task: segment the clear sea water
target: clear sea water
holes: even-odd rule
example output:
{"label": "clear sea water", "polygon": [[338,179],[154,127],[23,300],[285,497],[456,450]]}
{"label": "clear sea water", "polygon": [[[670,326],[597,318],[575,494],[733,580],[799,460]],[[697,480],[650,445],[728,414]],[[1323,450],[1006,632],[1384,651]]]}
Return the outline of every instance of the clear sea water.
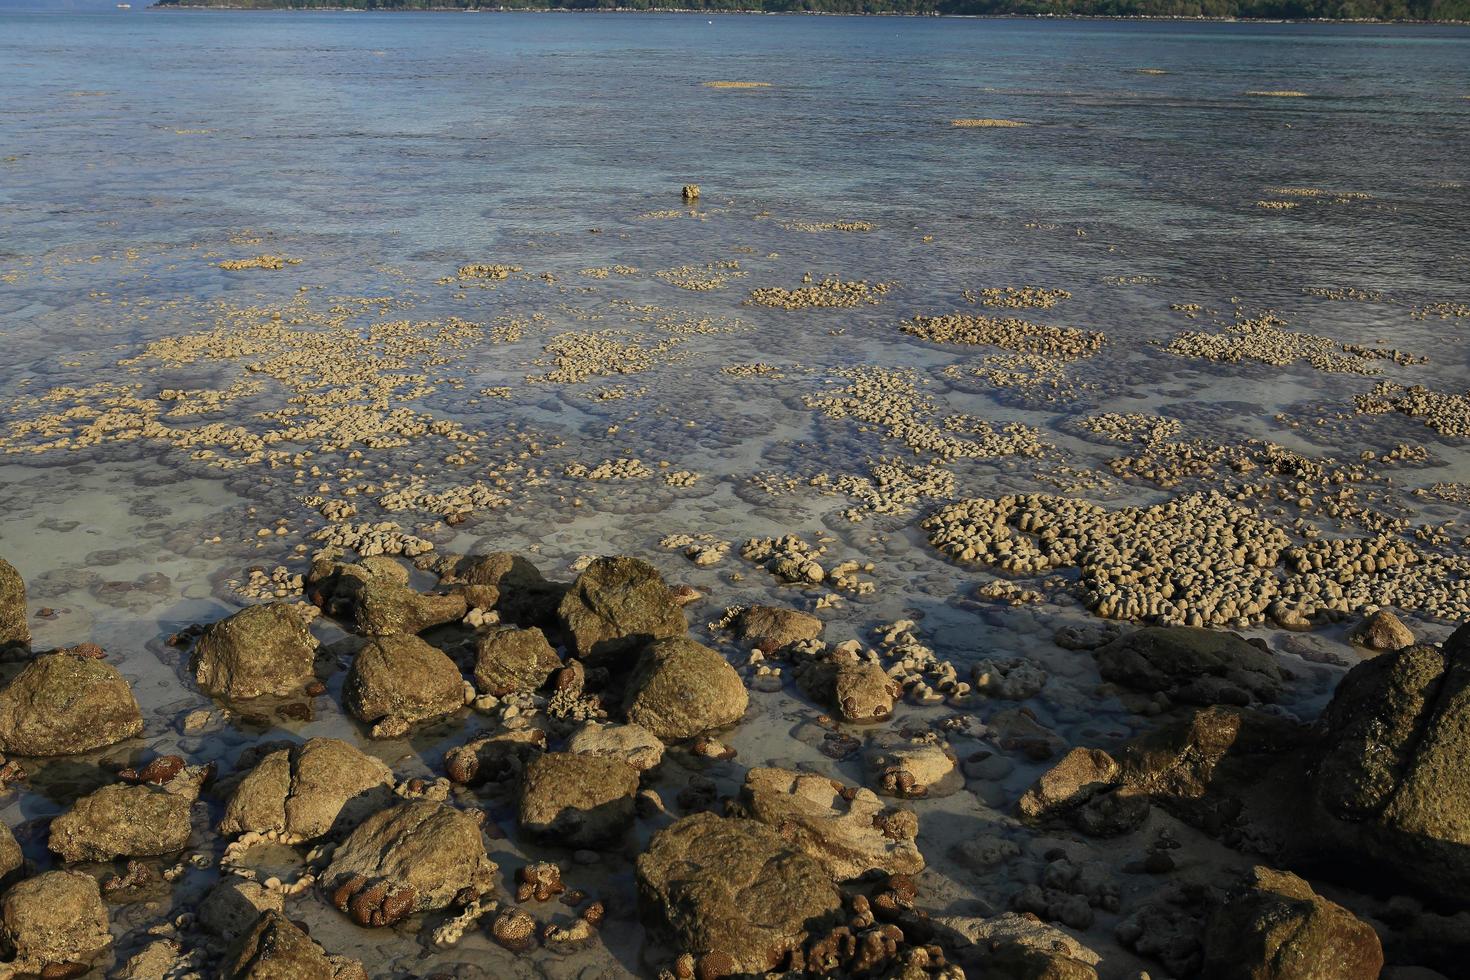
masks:
{"label": "clear sea water", "polygon": [[[813,493],[768,497],[749,485],[752,474],[862,473],[867,460],[905,451],[877,430],[819,418],[800,400],[852,366],[911,367],[944,410],[1034,426],[1058,448],[1049,463],[1099,468],[1120,450],[1077,438],[1067,419],[1096,410],[1164,411],[1205,439],[1271,438],[1313,455],[1353,456],[1410,440],[1430,446],[1435,465],[1407,480],[1470,480],[1464,443],[1394,416],[1317,431],[1310,421],[1345,411],[1379,379],[1292,366],[1221,365],[1166,356],[1158,347],[1192,322],[1171,305],[1277,310],[1299,331],[1429,355],[1428,365],[1385,365],[1383,378],[1464,393],[1468,320],[1410,317],[1414,305],[1470,301],[1470,27],[658,15],[253,13],[127,11],[0,14],[0,429],[26,419],[20,396],[122,378],[118,364],[151,339],[210,328],[217,304],[279,306],[307,286],[325,296],[396,296],[412,318],[545,315],[519,344],[476,349],[458,370],[466,385],[427,397],[426,409],[497,435],[522,426],[550,445],[547,470],[633,454],[703,474],[696,491],[525,481],[511,507],[435,533],[443,546],[536,549],[547,571],[563,577],[580,554],[632,551],[711,594],[690,620],[716,619],[724,605],[767,599],[811,608],[820,593],[778,586],[733,554],[722,568],[698,569],[656,544],[668,532],[709,532],[727,540],[789,532],[830,536],[834,556],[874,561],[878,593],[832,614],[834,640],[901,616],[915,617],[943,657],[1017,652],[1044,658],[1066,691],[1032,707],[1073,743],[1135,723],[1089,703],[1075,655],[1037,652],[1066,609],[1013,609],[956,602],[977,580],[927,551],[914,514],[852,526],[837,513],[850,502]],[[168,750],[231,761],[246,736],[181,734],[181,715],[207,705],[165,637],[188,623],[218,618],[239,600],[224,583],[252,566],[301,568],[303,489],[277,470],[220,473],[148,443],[0,458],[0,550],[30,581],[38,647],[98,641],[134,683],[148,719],[147,738],[108,757]],[[942,371],[977,355],[915,342],[897,331],[908,316],[962,309],[965,289],[1033,284],[1070,290],[1073,298],[1036,318],[1106,332],[1110,346],[1076,370],[1092,387],[1070,402],[949,381]],[[604,327],[644,331],[617,299],[741,321],[744,332],[691,337],[681,360],[579,386],[526,385],[551,334]],[[805,272],[895,283],[882,305],[796,313],[742,305],[750,286],[796,286]],[[760,717],[733,737],[745,762],[822,763],[812,746],[786,738],[815,714],[790,694],[757,697]],[[46,862],[44,821],[101,776],[54,764],[4,810],[33,860]],[[626,860],[586,874],[613,899],[612,960],[590,952],[574,962],[589,975],[639,973]],[[413,941],[349,930],[321,901],[301,904],[330,947],[426,971]],[[987,797],[968,793],[926,803],[926,854],[970,833]],[[1045,487],[1014,460],[957,463],[957,497]],[[731,259],[750,275],[723,289],[689,293],[647,276],[651,270]],[[432,774],[456,731],[373,747],[405,775]],[[558,283],[518,278],[491,292],[435,284],[466,262],[510,262]],[[329,703],[310,722],[274,718],[269,737],[335,734],[367,740]],[[938,863],[927,883],[938,907],[974,896],[976,884]],[[302,259],[279,272],[225,273],[216,263],[266,251]],[[740,382],[719,369],[759,360],[788,369],[782,382]],[[1325,190],[1288,211],[1257,207],[1282,185]],[[412,447],[385,457],[390,468],[434,467],[441,454]],[[801,232],[791,222],[871,221],[869,233]],[[1385,302],[1332,302],[1303,289],[1381,290]],[[536,848],[497,839],[495,857],[508,872]],[[1118,502],[1161,499],[1158,488],[1134,486],[1094,494]],[[1309,666],[1303,704],[1320,703],[1332,676]],[[1022,129],[954,129],[955,118],[1017,119]],[[620,263],[643,274],[592,281],[578,271]],[[280,517],[292,532],[262,545],[254,531]],[[178,912],[210,881],[200,873],[173,898]],[[200,365],[170,383],[204,387],[215,373]],[[680,186],[702,185],[701,210],[683,210]],[[479,940],[476,953],[508,972],[510,959]],[[714,79],[771,83],[756,89],[709,89]],[[467,399],[487,385],[512,388],[509,399]],[[629,388],[621,400],[588,397],[608,383]],[[118,935],[144,911],[118,909]],[[723,792],[740,782],[735,768],[717,772]]]}

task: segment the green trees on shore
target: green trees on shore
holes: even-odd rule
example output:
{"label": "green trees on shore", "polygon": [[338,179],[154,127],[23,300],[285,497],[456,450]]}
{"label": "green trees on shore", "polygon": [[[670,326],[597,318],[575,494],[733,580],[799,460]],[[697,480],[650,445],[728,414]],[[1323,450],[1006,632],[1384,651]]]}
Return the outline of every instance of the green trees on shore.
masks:
{"label": "green trees on shore", "polygon": [[1048,15],[1221,17],[1299,19],[1470,20],[1470,0],[158,0],[162,6],[228,6],[258,8],[342,8],[378,10],[465,8],[502,9],[673,9],[723,11],[800,12],[855,14]]}

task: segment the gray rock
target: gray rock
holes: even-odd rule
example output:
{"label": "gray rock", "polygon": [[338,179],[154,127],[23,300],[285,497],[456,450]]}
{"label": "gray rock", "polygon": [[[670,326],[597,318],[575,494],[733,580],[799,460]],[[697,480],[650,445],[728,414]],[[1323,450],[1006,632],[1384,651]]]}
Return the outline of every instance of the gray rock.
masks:
{"label": "gray rock", "polygon": [[314,678],[313,667],[317,642],[308,630],[301,614],[292,603],[274,602],[249,607],[209,626],[199,638],[193,654],[192,667],[198,686],[206,693],[234,700],[248,699],[266,695],[285,696],[300,694]]}
{"label": "gray rock", "polygon": [[40,655],[30,662],[0,693],[0,751],[25,756],[49,756],[72,755],[111,745],[140,734],[144,728],[140,711],[127,682],[115,668],[103,661],[63,652]]}
{"label": "gray rock", "polygon": [[446,654],[412,634],[377,638],[366,645],[355,657],[344,683],[343,704],[353,716],[372,727],[371,737],[395,737],[404,733],[414,724],[446,715],[462,708],[465,702],[465,684],[457,666]]}
{"label": "gray rock", "polygon": [[657,832],[636,864],[639,915],[653,940],[696,956],[717,953],[727,955],[735,973],[759,973],[776,969],[812,932],[830,926],[841,914],[841,896],[820,863],[786,842],[777,832],[759,822],[702,812],[684,818]]}
{"label": "gray rock", "polygon": [[527,831],[555,843],[575,847],[605,844],[622,836],[632,825],[634,817],[634,798],[638,788],[638,771],[620,759],[567,752],[542,754],[527,765],[522,783],[519,810],[520,826]]}
{"label": "gray rock", "polygon": [[686,637],[659,640],[645,648],[630,681],[624,707],[628,720],[647,729],[666,742],[678,741],[734,724],[743,716],[748,704],[748,695],[738,674],[719,653]]}
{"label": "gray rock", "polygon": [[657,570],[647,562],[631,557],[604,557],[594,561],[582,572],[560,603],[557,613],[572,654],[593,666],[625,664],[631,661],[643,647],[655,640],[685,636],[688,628],[684,612]]}

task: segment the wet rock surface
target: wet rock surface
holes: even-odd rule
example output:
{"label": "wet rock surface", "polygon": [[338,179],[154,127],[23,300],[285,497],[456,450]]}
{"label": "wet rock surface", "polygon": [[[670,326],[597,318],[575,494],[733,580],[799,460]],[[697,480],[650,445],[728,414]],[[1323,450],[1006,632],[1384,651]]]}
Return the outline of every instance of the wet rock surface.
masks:
{"label": "wet rock surface", "polygon": [[427,801],[408,801],[380,811],[364,820],[337,849],[321,881],[329,902],[360,925],[377,927],[393,924],[411,913],[448,906],[463,894],[484,895],[493,892],[496,867],[486,854],[478,820],[467,813],[446,805]]}
{"label": "wet rock surface", "polygon": [[625,557],[595,559],[579,576],[560,603],[558,613],[571,653],[591,664],[626,664],[636,658],[638,650],[654,640],[685,636],[688,626],[683,610],[656,569],[640,559]]}
{"label": "wet rock surface", "polygon": [[646,729],[665,742],[679,741],[733,724],[743,716],[748,704],[748,694],[736,671],[719,653],[690,639],[678,637],[653,642],[641,653],[629,682],[624,711],[629,721]]}
{"label": "wet rock surface", "polygon": [[266,695],[286,696],[300,693],[313,678],[313,665],[317,642],[307,628],[298,607],[287,603],[270,603],[249,607],[209,626],[197,640],[191,668],[202,691],[230,699],[248,699]]}
{"label": "wet rock surface", "polygon": [[38,655],[0,691],[0,751],[26,756],[51,756],[72,755],[114,744],[137,735],[143,731],[142,715],[129,685],[115,667],[96,659],[64,652]]}
{"label": "wet rock surface", "polygon": [[758,822],[703,813],[684,818],[656,834],[637,862],[639,917],[655,937],[675,949],[701,957],[719,955],[729,966],[728,972],[757,973],[775,969],[816,930],[842,909],[839,895],[822,865],[791,847],[773,830]]}

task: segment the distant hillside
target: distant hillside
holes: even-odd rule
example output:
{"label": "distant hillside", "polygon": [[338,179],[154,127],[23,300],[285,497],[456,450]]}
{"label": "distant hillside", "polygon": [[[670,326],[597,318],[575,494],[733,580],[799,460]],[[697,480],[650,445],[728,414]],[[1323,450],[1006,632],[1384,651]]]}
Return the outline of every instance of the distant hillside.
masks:
{"label": "distant hillside", "polygon": [[1434,21],[1470,20],[1470,0],[486,0],[234,0],[159,0],[158,6],[223,6],[269,9],[292,8],[345,8],[369,10],[403,10],[452,8],[597,10],[602,9],[681,9],[686,10],[856,14],[1053,15],[1191,17],[1227,17],[1265,19],[1366,19]]}

